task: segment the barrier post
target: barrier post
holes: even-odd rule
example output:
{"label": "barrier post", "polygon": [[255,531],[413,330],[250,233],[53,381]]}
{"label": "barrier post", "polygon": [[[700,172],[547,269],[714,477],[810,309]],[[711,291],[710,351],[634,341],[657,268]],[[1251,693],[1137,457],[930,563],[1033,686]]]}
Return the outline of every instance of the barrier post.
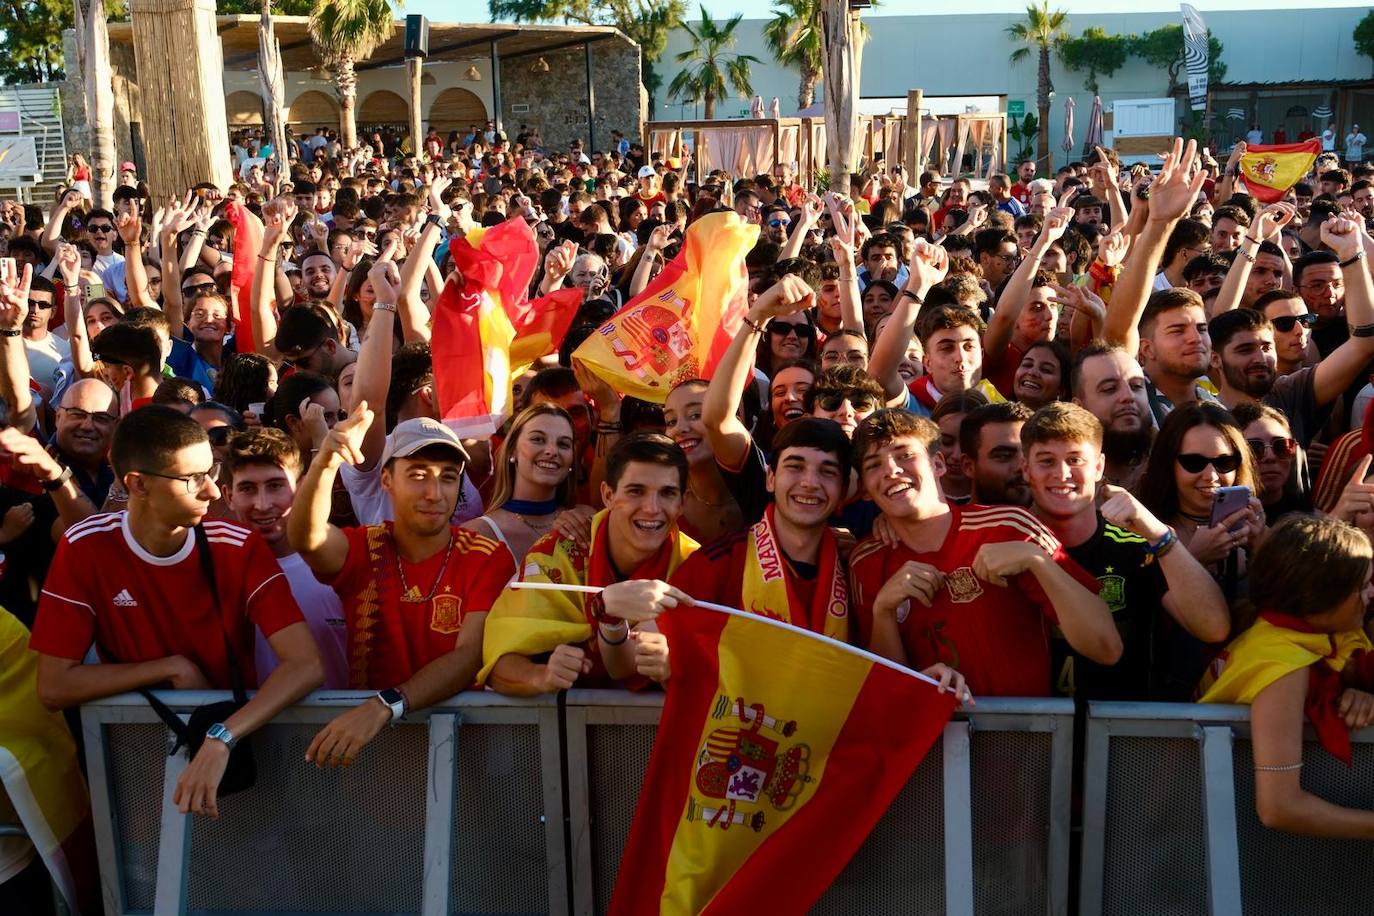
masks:
{"label": "barrier post", "polygon": [[966,721],[953,721],[945,726],[942,745],[943,761],[945,838],[944,842],[946,885],[945,909],[947,916],[973,916],[973,865],[970,738],[972,726]]}
{"label": "barrier post", "polygon": [[451,892],[451,870],[453,813],[456,785],[456,749],[458,717],[452,714],[431,714],[428,725],[429,737],[428,788],[426,795],[426,815],[424,845],[423,896],[424,916],[442,916],[449,911]]}
{"label": "barrier post", "polygon": [[164,775],[154,916],[179,916],[184,913],[188,872],[188,849],[191,837],[192,823],[190,815],[180,813],[176,808],[174,798],[177,781],[189,763],[182,752],[166,758]]}
{"label": "barrier post", "polygon": [[1207,861],[1209,912],[1214,916],[1241,916],[1240,875],[1231,727],[1226,725],[1201,727],[1204,810],[1207,837]]}

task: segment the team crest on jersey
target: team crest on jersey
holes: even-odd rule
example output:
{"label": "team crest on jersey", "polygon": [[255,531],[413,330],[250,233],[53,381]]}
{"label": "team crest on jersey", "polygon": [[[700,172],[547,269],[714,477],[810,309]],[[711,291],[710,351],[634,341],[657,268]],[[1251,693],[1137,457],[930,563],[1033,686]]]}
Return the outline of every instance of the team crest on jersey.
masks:
{"label": "team crest on jersey", "polygon": [[946,575],[946,585],[952,601],[956,603],[970,603],[983,594],[983,588],[978,578],[970,567],[961,567]]}
{"label": "team crest on jersey", "polygon": [[686,821],[727,830],[738,824],[758,832],[765,826],[765,807],[784,812],[796,805],[806,785],[814,780],[809,774],[810,747],[802,742],[785,747],[781,739],[789,739],[798,731],[798,722],[768,715],[762,704],[747,704],[743,696],[732,699],[722,693],[713,708],[712,719],[722,720],[722,727],[713,729],[708,735],[697,758],[693,792],[687,806]]}
{"label": "team crest on jersey", "polygon": [[449,594],[442,594],[435,597],[432,602],[431,622],[430,627],[433,631],[444,634],[457,633],[461,627],[461,600],[457,595]]}
{"label": "team crest on jersey", "polygon": [[1105,575],[1099,577],[1099,596],[1107,605],[1111,613],[1116,613],[1126,608],[1125,586],[1126,582],[1124,577],[1117,575]]}

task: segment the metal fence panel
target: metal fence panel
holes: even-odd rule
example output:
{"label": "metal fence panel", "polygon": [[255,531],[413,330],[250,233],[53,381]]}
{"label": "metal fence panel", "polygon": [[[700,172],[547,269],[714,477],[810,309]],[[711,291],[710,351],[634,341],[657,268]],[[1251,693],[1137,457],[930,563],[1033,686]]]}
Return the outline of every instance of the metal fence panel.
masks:
{"label": "metal fence panel", "polygon": [[133,912],[151,912],[154,906],[161,825],[162,783],[167,744],[167,730],[161,722],[153,724],[112,724],[105,727],[102,752],[113,801],[110,807],[116,841],[115,857],[125,908]]}

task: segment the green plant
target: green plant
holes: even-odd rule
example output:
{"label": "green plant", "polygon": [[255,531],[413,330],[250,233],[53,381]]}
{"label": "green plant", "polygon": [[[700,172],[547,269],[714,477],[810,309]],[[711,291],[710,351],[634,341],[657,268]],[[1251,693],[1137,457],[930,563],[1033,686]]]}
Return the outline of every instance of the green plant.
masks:
{"label": "green plant", "polygon": [[311,39],[322,61],[332,72],[340,108],[340,141],[347,150],[356,146],[356,99],[357,95],[356,62],[367,59],[378,46],[391,37],[395,28],[394,13],[388,0],[316,0],[308,26]]}
{"label": "green plant", "polygon": [[[1048,119],[1051,94],[1054,90],[1050,72],[1051,51],[1060,52],[1067,38],[1067,13],[1062,10],[1049,10],[1048,0],[1041,0],[1040,6],[1032,5],[1027,7],[1025,20],[1007,27],[1006,32],[1013,41],[1021,45],[1009,55],[1012,63],[1024,61],[1035,51],[1038,59],[1037,108],[1040,124]],[[1037,145],[1037,161],[1049,163],[1048,136],[1041,131]]]}
{"label": "green plant", "polygon": [[714,116],[715,101],[728,95],[727,82],[743,99],[753,94],[750,64],[763,62],[755,56],[729,52],[736,42],[735,31],[744,16],[739,13],[719,26],[702,4],[700,21],[694,24],[684,23],[682,27],[689,37],[691,47],[676,55],[675,61],[688,65],[675,76],[668,89],[669,96],[690,103],[703,102],[704,118],[710,121]]}
{"label": "green plant", "polygon": [[[824,0],[777,0],[771,11],[773,17],[764,28],[763,33],[766,45],[776,60],[784,66],[797,66],[800,71],[798,94],[798,109],[809,108],[815,102],[815,89],[821,78],[824,56]],[[860,20],[858,35],[859,41],[866,41],[870,34],[867,24]]]}
{"label": "green plant", "polygon": [[1013,160],[1018,163],[1026,159],[1035,159],[1035,148],[1036,140],[1040,132],[1040,125],[1035,113],[1029,113],[1019,122],[1014,118],[1009,118],[1008,137],[1019,144],[1019,149]]}
{"label": "green plant", "polygon": [[1374,58],[1374,11],[1369,11],[1358,23],[1353,33],[1354,42],[1357,52],[1366,57]]}
{"label": "green plant", "polygon": [[[1128,40],[1131,53],[1157,68],[1165,70],[1168,78],[1167,95],[1172,97],[1178,93],[1182,87],[1179,78],[1184,66],[1184,37],[1182,25],[1170,24],[1138,36],[1132,35]],[[1224,48],[1221,42],[1209,32],[1208,36],[1209,76],[1209,85],[1221,82],[1227,71],[1227,66],[1221,59]]]}
{"label": "green plant", "polygon": [[1066,68],[1072,71],[1085,73],[1084,85],[1095,95],[1100,93],[1098,76],[1111,76],[1125,64],[1131,44],[1126,36],[1106,33],[1100,26],[1087,28],[1079,37],[1067,39],[1061,47],[1061,58]]}

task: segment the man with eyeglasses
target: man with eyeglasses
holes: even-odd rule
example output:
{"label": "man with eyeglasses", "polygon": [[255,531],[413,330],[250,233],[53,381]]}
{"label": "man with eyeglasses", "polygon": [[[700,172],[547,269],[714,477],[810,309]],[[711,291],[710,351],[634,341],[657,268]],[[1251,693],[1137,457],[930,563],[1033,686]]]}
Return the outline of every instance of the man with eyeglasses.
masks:
{"label": "man with eyeglasses", "polygon": [[[173,799],[181,813],[218,815],[216,796],[233,745],[320,684],[324,673],[319,652],[275,557],[259,535],[233,523],[205,518],[210,502],[218,498],[217,471],[205,433],[197,423],[172,407],[147,407],[125,416],[115,431],[110,456],[130,496],[127,511],[96,515],[68,529],[61,542],[41,597],[30,646],[38,653],[38,697],[51,709],[62,709],[147,686],[205,690],[230,688],[234,662],[248,685],[259,684],[254,665],[255,626],[263,632],[281,663],[243,707],[210,728],[202,747],[179,778]],[[82,663],[93,649],[100,663]],[[213,568],[213,592],[204,563]]]}
{"label": "man with eyeglasses", "polygon": [[70,469],[75,483],[96,508],[103,505],[114,480],[114,474],[107,458],[115,426],[119,418],[118,395],[101,379],[81,379],[67,388],[56,411],[55,432],[51,453],[66,468]]}
{"label": "man with eyeglasses", "polygon": [[990,228],[978,231],[974,236],[974,243],[977,259],[984,278],[994,292],[998,291],[1007,277],[1013,273],[1021,262],[1022,258],[1015,234],[1005,229]]}

